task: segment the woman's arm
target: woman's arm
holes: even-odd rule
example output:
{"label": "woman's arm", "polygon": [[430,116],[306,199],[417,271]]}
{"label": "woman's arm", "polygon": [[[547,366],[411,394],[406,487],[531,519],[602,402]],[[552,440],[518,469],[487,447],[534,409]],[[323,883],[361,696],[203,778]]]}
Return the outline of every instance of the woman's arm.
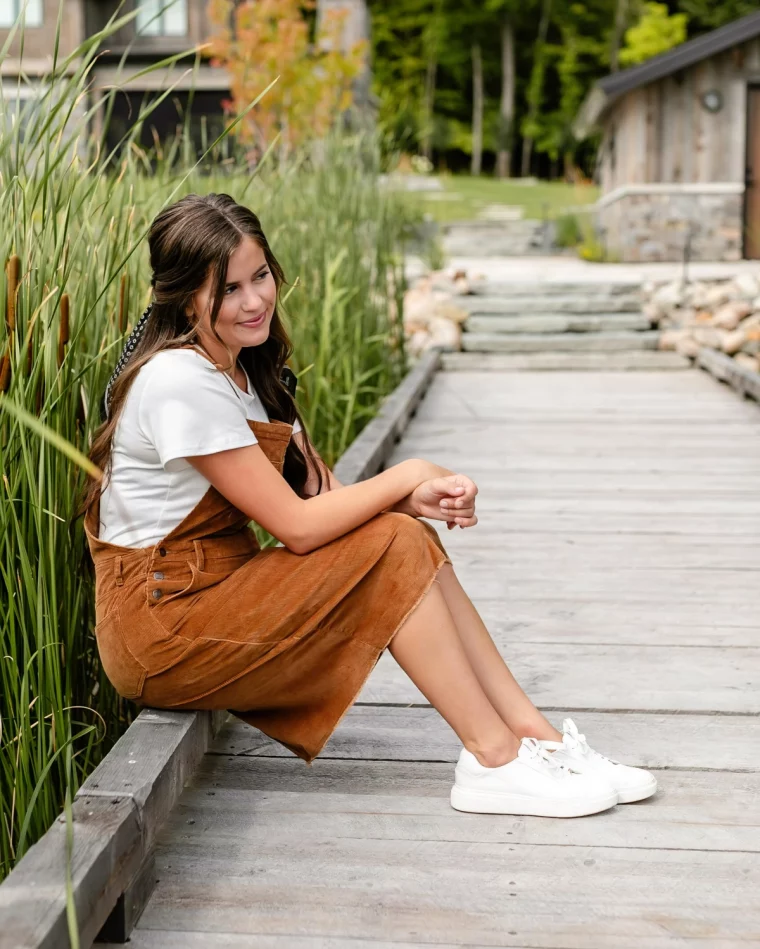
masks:
{"label": "woman's arm", "polygon": [[[313,444],[310,443],[322,470],[323,476],[323,482],[320,494],[344,487],[326,465]],[[409,495],[386,509],[388,511],[407,514],[414,517],[418,516],[409,503]],[[312,497],[316,495],[317,483],[316,475],[311,471],[306,484],[306,493]],[[306,434],[302,430],[292,436],[305,455]]]}
{"label": "woman's arm", "polygon": [[227,499],[295,553],[305,554],[343,535],[385,511],[410,494],[423,482],[435,477],[444,469],[420,459],[408,459],[369,479],[306,499],[300,498],[267,458],[259,444],[188,457],[188,461]]}

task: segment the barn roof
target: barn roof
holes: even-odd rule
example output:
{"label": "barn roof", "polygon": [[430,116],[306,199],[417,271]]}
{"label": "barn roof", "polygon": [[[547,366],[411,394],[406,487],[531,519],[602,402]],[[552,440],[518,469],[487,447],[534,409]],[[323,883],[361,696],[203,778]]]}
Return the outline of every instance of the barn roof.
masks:
{"label": "barn roof", "polygon": [[579,112],[574,125],[575,135],[583,138],[607,111],[613,103],[632,90],[647,85],[754,38],[760,35],[760,12],[755,12],[715,30],[684,43],[639,65],[613,73],[600,80],[592,87]]}

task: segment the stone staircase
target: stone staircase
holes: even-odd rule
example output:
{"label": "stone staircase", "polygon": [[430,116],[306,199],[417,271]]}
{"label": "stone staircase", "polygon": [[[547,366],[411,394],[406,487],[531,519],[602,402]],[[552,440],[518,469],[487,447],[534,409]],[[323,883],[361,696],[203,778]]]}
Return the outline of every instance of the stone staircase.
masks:
{"label": "stone staircase", "polygon": [[449,256],[505,257],[542,255],[554,252],[554,223],[531,219],[505,220],[480,218],[475,220],[452,222],[441,226],[443,251]]}
{"label": "stone staircase", "polygon": [[495,368],[682,368],[689,365],[688,360],[674,354],[657,351],[659,335],[642,312],[639,284],[622,282],[534,283],[498,283],[489,281],[477,293],[457,298],[457,304],[470,313],[463,327],[462,343],[463,353],[446,354],[446,363],[453,369],[457,363],[473,363],[464,353],[489,354],[487,362]]}

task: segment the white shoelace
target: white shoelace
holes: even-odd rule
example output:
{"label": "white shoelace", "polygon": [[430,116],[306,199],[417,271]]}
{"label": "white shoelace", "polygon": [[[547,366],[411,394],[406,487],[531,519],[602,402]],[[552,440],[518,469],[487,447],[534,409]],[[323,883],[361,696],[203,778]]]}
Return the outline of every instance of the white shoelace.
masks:
{"label": "white shoelace", "polygon": [[570,768],[560,762],[533,738],[526,737],[522,739],[522,745],[528,748],[532,758],[537,758],[543,763],[547,764],[549,768],[558,771],[572,772]]}
{"label": "white shoelace", "polygon": [[573,751],[577,751],[584,756],[593,756],[618,766],[618,762],[598,752],[590,747],[587,742],[584,734],[579,733],[575,723],[570,719],[563,720],[563,743],[553,743],[559,748],[563,747]]}

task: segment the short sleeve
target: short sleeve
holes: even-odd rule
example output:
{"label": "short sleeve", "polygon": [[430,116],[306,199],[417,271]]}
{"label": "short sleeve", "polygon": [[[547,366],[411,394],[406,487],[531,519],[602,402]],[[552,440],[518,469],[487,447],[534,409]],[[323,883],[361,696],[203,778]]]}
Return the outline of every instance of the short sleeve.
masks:
{"label": "short sleeve", "polygon": [[138,414],[140,428],[155,448],[162,466],[167,470],[173,461],[191,456],[212,454],[217,452],[256,444],[258,440],[247,423],[245,409],[224,376],[210,365],[203,365],[191,352],[158,353],[141,371],[148,371],[149,375],[142,390]]}

